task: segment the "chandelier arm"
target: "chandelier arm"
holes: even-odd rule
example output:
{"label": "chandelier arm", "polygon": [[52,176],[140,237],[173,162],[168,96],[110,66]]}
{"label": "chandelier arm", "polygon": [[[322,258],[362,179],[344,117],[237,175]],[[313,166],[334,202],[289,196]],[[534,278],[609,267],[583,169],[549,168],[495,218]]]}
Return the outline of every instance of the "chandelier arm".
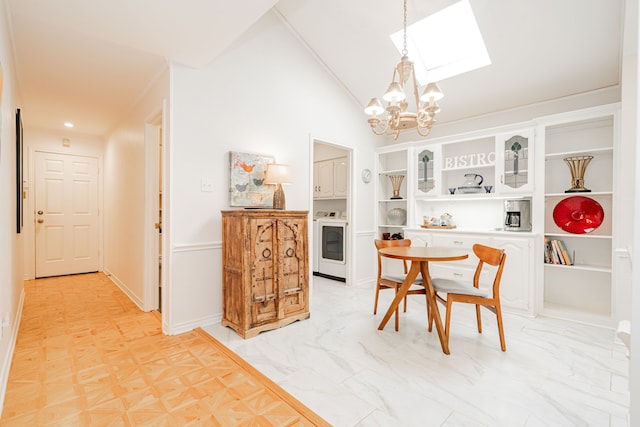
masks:
{"label": "chandelier arm", "polygon": [[419,87],[415,73],[415,70],[412,64],[411,70],[412,70],[411,74],[412,74],[413,83],[413,87],[414,97],[417,111],[418,113],[421,109],[420,102],[419,93],[418,89]]}
{"label": "chandelier arm", "polygon": [[[417,131],[419,135],[424,136],[428,136],[430,132],[432,127],[430,123],[427,127],[422,127],[420,126],[416,127],[416,131]],[[422,130],[423,128],[424,130],[424,131]]]}
{"label": "chandelier arm", "polygon": [[383,135],[388,131],[389,127],[389,123],[387,119],[374,119],[376,120],[369,119],[368,123],[369,122],[372,132],[377,135]]}

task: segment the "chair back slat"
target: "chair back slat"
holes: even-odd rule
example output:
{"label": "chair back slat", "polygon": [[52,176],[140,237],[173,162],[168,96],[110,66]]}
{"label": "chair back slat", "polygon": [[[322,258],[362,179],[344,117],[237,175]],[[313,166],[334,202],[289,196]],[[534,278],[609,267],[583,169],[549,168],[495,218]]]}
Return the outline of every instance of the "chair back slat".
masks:
{"label": "chair back slat", "polygon": [[473,244],[473,253],[480,259],[474,276],[474,286],[479,289],[479,281],[482,268],[484,263],[498,267],[495,274],[492,286],[493,297],[499,295],[499,288],[506,259],[506,254],[504,249],[493,248],[479,244]]}
{"label": "chair back slat", "polygon": [[[407,247],[411,246],[411,239],[388,240],[384,240],[376,239],[374,243],[377,249],[377,250],[388,247]],[[378,271],[380,276],[382,268],[382,262],[381,260],[382,256],[377,251],[378,263]],[[404,270],[405,275],[408,271],[407,261],[403,259]]]}

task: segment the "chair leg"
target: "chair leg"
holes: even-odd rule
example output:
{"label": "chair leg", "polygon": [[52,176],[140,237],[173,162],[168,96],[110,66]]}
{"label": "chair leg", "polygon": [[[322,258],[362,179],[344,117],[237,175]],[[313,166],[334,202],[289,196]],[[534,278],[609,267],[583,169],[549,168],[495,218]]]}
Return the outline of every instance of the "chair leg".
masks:
{"label": "chair leg", "polygon": [[[399,312],[400,310],[399,303],[395,311],[395,331],[398,331],[399,329]],[[399,290],[399,286],[396,286],[395,289],[396,296]]]}
{"label": "chair leg", "polygon": [[375,300],[374,305],[374,309],[373,314],[375,315],[377,312],[378,299],[379,295],[380,287],[377,283],[376,287]]}
{"label": "chair leg", "polygon": [[404,301],[404,312],[408,311],[407,310],[407,297],[405,294]]}
{"label": "chair leg", "polygon": [[453,302],[451,298],[447,295],[446,305],[445,326],[445,341],[448,347],[449,342],[450,330],[451,315],[452,303]]}
{"label": "chair leg", "polygon": [[504,334],[503,323],[502,318],[501,307],[499,303],[495,305],[495,307],[497,320],[501,346],[501,349],[503,352],[506,351],[506,346]]}
{"label": "chair leg", "polygon": [[425,291],[425,298],[427,313],[428,327],[428,331],[431,331],[431,323],[433,319],[432,318],[429,303],[428,297]]}
{"label": "chair leg", "polygon": [[432,332],[433,322],[434,321],[433,314],[430,308],[429,304],[428,295],[426,295],[427,299],[427,305],[428,325],[428,331],[431,332]]}
{"label": "chair leg", "polygon": [[476,304],[476,312],[478,331],[480,333],[482,333],[482,327],[481,314],[480,305]]}

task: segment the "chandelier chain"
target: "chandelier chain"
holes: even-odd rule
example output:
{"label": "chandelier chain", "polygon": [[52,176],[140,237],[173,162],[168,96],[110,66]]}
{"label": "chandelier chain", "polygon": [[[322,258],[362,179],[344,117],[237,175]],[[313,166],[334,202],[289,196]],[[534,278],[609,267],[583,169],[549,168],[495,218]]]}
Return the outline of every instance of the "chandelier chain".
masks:
{"label": "chandelier chain", "polygon": [[408,54],[407,45],[407,0],[404,0],[404,8],[403,29],[403,46],[402,55],[405,56]]}
{"label": "chandelier chain", "polygon": [[441,110],[436,102],[444,96],[435,82],[428,83],[424,89],[424,93],[420,96],[413,62],[408,58],[407,39],[407,18],[408,14],[407,7],[408,0],[404,0],[403,31],[403,41],[402,58],[394,69],[392,80],[382,99],[386,102],[386,108],[377,97],[372,98],[364,109],[365,113],[369,115],[368,122],[373,133],[377,135],[392,134],[395,141],[402,130],[415,129],[419,135],[424,136],[428,135],[435,122],[435,115]]}

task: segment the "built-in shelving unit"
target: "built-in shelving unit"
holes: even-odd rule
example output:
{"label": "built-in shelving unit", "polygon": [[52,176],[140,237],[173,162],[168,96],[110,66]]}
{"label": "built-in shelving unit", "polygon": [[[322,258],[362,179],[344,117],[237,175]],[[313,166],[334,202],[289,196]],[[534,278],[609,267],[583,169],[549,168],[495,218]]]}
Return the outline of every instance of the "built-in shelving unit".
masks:
{"label": "built-in shelving unit", "polygon": [[[506,199],[532,197],[532,159],[528,152],[534,145],[534,127],[511,127],[453,137],[386,147],[377,151],[377,238],[382,238],[384,233],[401,233],[415,245],[430,245],[462,248],[471,254],[469,261],[430,266],[437,277],[462,278],[472,279],[477,261],[472,252],[473,243],[478,243],[505,248],[509,261],[504,273],[503,302],[504,310],[533,316],[535,300],[534,295],[533,263],[534,237],[532,233],[517,233],[504,231],[504,203]],[[450,213],[457,228],[444,230],[422,228],[425,218],[439,218],[446,213]],[[389,211],[395,208],[407,209],[407,222],[401,225],[388,224]],[[400,200],[389,198],[393,191],[389,175],[405,175]],[[514,142],[518,158],[516,162],[509,153]]]}
{"label": "built-in shelving unit", "polygon": [[[616,271],[615,266],[616,238],[620,232],[616,216],[616,170],[619,141],[619,103],[538,118],[528,122],[434,139],[384,147],[377,150],[376,238],[382,238],[383,233],[402,233],[419,244],[454,246],[462,244],[470,252],[473,242],[485,242],[506,247],[509,259],[506,277],[515,284],[505,286],[505,305],[514,311],[530,315],[540,314],[612,327],[616,319]],[[561,200],[574,195],[586,196],[598,202],[605,212],[602,224],[591,232],[583,234],[568,233],[556,225],[553,218],[553,209]],[[523,198],[531,200],[533,230],[529,232],[504,232],[505,201]],[[585,186],[591,192],[565,193],[571,186],[571,174],[565,157],[594,156],[586,169]],[[573,265],[544,264],[544,236],[563,241]],[[444,230],[421,227],[425,218],[438,218],[445,213],[450,214],[457,228]],[[467,174],[482,175],[481,191],[460,195],[459,188],[469,183]],[[407,211],[406,225],[389,224],[388,211],[397,207]],[[405,175],[400,199],[391,199],[392,189],[389,175]],[[443,274],[460,274],[458,266],[434,266],[434,271]]]}
{"label": "built-in shelving unit", "polygon": [[[408,182],[407,178],[408,170],[407,166],[409,149],[405,148],[401,148],[379,152],[377,157],[376,174],[377,180],[376,184],[377,198],[377,238],[381,239],[384,233],[389,233],[392,235],[398,233],[403,234],[402,230],[406,225],[406,220],[399,223],[394,222],[389,219],[389,211],[394,208],[403,209],[406,216],[407,212],[407,188]],[[397,199],[392,199],[394,192],[390,176],[403,176],[399,194],[401,198]]]}
{"label": "built-in shelving unit", "polygon": [[[544,154],[544,217],[543,234],[551,239],[561,240],[567,249],[572,265],[545,263],[539,296],[539,312],[543,314],[596,324],[611,325],[616,315],[613,302],[615,287],[614,272],[612,268],[614,241],[615,158],[617,142],[618,108],[614,105],[584,111],[544,118],[540,127],[541,143]],[[582,234],[575,234],[562,230],[553,219],[554,208],[563,200],[573,196],[583,196],[599,202],[604,212],[604,218],[601,225],[591,232]],[[571,188],[571,172],[564,159],[572,156],[593,156],[584,174],[584,186],[591,192],[567,193],[567,189]]]}

